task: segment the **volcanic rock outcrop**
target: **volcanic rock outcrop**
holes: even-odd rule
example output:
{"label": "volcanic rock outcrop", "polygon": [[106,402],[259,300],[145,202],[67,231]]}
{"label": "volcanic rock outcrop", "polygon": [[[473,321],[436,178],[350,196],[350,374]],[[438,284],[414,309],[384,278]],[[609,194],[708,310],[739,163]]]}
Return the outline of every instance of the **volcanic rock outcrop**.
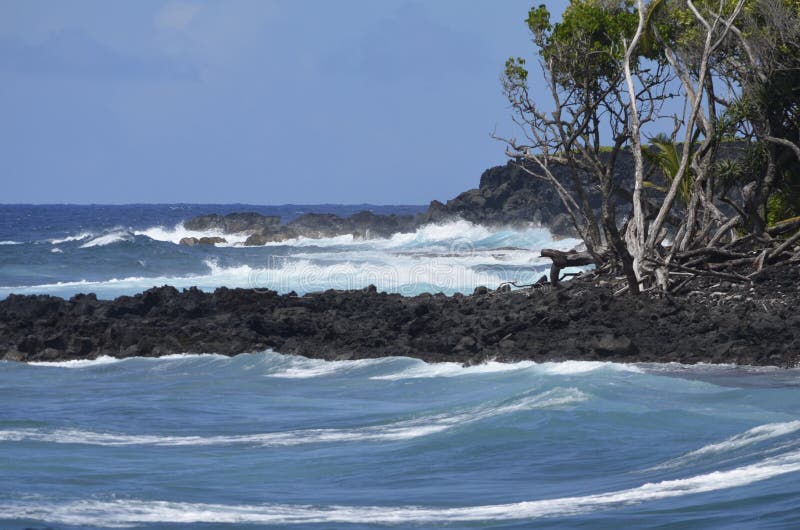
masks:
{"label": "volcanic rock outcrop", "polygon": [[[555,236],[574,236],[575,232],[558,196],[548,183],[531,175],[522,169],[517,161],[509,161],[506,165],[490,168],[481,175],[479,188],[466,191],[446,203],[433,200],[426,212],[416,215],[379,215],[366,210],[347,217],[330,214],[308,213],[282,225],[278,216],[265,216],[254,212],[234,213],[226,215],[212,214],[203,215],[184,221],[185,229],[201,231],[215,230],[223,234],[240,233],[250,234],[244,245],[261,245],[271,242],[279,242],[298,237],[317,239],[351,234],[357,239],[387,238],[393,234],[412,232],[424,224],[448,222],[461,219],[489,227],[523,227],[533,225],[546,226]],[[632,157],[622,152],[616,165],[619,178],[627,171],[632,171]],[[551,170],[555,173],[566,172],[567,168],[555,165]],[[599,209],[600,205],[596,199],[592,206]]]}
{"label": "volcanic rock outcrop", "polygon": [[610,289],[589,280],[575,279],[558,288],[541,284],[535,289],[517,291],[477,289],[476,294],[448,296],[425,294],[413,297],[380,293],[373,287],[357,291],[328,291],[303,296],[278,294],[274,291],[220,288],[209,294],[193,288],[180,292],[172,287],[155,288],[132,297],[124,296],[112,301],[99,300],[93,295],[78,295],[68,300],[44,295],[12,295],[0,302],[0,359],[24,361],[49,361],[92,358],[102,355],[120,357],[212,352],[229,355],[266,349],[324,359],[343,359],[401,355],[432,361],[452,361],[471,364],[488,360],[511,361],[601,360],[631,362],[733,363],[755,365],[794,366],[800,361],[800,316],[795,309],[800,303],[800,266],[774,268],[752,287],[716,282],[682,297],[614,297]]}

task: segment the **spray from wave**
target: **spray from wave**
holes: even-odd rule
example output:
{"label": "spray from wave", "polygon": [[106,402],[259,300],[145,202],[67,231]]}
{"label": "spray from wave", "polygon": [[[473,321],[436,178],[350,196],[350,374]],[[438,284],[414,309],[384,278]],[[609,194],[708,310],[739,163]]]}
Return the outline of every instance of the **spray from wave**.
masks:
{"label": "spray from wave", "polygon": [[129,232],[125,230],[116,230],[91,239],[79,247],[82,248],[86,248],[101,247],[121,242],[133,240],[133,235]]}
{"label": "spray from wave", "polygon": [[217,230],[198,231],[186,229],[181,222],[170,228],[162,226],[157,226],[142,230],[137,230],[132,233],[138,236],[144,236],[156,241],[168,242],[175,244],[179,244],[182,239],[187,238],[220,237],[225,239],[227,243],[218,243],[214,246],[226,247],[231,246],[241,246],[249,235],[245,233],[231,234],[226,234],[221,231]]}
{"label": "spray from wave", "polygon": [[[576,244],[574,240],[554,241],[547,230],[537,228],[495,231],[464,221],[424,226],[409,234],[396,234],[387,239],[354,242],[350,236],[317,240],[301,239],[280,243],[281,251],[262,247],[245,252],[205,247],[198,253],[177,253],[175,262],[165,255],[163,247],[138,244],[151,240],[177,243],[184,237],[203,237],[217,234],[186,231],[180,223],[171,229],[160,227],[132,231],[117,227],[103,233],[84,232],[61,239],[50,240],[55,245],[79,241],[79,248],[89,250],[127,243],[126,251],[140,264],[153,252],[158,252],[147,262],[160,264],[148,267],[154,274],[145,276],[138,274],[142,267],[131,267],[132,259],[126,254],[123,270],[128,274],[95,280],[96,271],[87,272],[88,278],[37,284],[0,287],[0,295],[44,293],[67,297],[82,292],[93,292],[102,298],[131,295],[149,288],[166,284],[181,288],[195,286],[203,290],[212,290],[218,287],[270,289],[283,293],[294,291],[300,294],[330,289],[349,290],[374,285],[382,291],[412,296],[423,292],[470,293],[479,284],[493,289],[505,282],[532,283],[538,280],[549,265],[539,257],[537,250],[545,246],[568,248]],[[246,234],[223,236],[228,240],[227,247],[241,246]],[[197,273],[200,263],[207,268],[208,273]],[[161,263],[171,272],[158,273]],[[174,272],[187,269],[185,275]],[[218,252],[209,258],[208,252]]]}
{"label": "spray from wave", "polygon": [[51,239],[49,242],[54,245],[56,245],[75,241],[79,241],[90,238],[96,235],[92,232],[84,231],[86,232],[81,232],[75,235],[69,236],[63,238]]}

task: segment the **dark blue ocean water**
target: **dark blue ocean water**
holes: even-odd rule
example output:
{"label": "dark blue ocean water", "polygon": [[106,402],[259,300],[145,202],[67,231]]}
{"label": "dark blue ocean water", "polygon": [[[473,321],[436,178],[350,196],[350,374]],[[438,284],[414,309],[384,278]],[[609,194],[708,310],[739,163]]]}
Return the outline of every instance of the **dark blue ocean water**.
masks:
{"label": "dark blue ocean water", "polygon": [[[430,365],[407,358],[327,362],[260,351],[226,359],[211,353],[154,359],[98,360],[32,365],[0,361],[0,529],[165,528],[311,528],[315,529],[442,528],[800,528],[800,370],[668,365],[625,365],[584,362],[489,364],[467,368],[452,364]],[[67,295],[89,290],[106,297],[137,292],[152,285],[249,286],[301,291],[374,285],[409,294],[425,291],[468,292],[477,285],[535,278],[547,267],[536,256],[543,245],[570,247],[575,241],[553,241],[544,229],[492,231],[461,222],[429,227],[385,240],[358,242],[346,237],[245,248],[236,239],[220,247],[182,247],[175,243],[186,234],[179,221],[197,213],[251,210],[255,207],[165,206],[0,206],[0,297],[15,292]],[[328,211],[347,213],[346,207],[328,207]],[[280,207],[297,213],[303,207]]]}

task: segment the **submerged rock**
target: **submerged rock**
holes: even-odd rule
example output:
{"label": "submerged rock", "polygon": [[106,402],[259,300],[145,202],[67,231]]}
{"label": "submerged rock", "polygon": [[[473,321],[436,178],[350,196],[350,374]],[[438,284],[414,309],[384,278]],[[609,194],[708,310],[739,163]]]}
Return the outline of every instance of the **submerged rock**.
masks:
{"label": "submerged rock", "polygon": [[295,236],[287,230],[274,230],[276,231],[262,232],[252,234],[245,240],[244,245],[247,246],[261,246],[268,243],[279,242],[283,242]]}
{"label": "submerged rock", "polygon": [[194,246],[199,244],[204,245],[214,245],[218,243],[227,243],[227,241],[224,237],[214,236],[212,237],[203,237],[199,238],[193,237],[186,237],[182,238],[179,242],[180,245],[189,246]]}

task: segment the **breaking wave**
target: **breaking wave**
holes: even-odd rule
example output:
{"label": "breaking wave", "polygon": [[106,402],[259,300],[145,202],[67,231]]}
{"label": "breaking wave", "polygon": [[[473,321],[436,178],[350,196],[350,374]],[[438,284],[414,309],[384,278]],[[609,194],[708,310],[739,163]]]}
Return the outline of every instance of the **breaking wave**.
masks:
{"label": "breaking wave", "polygon": [[133,236],[130,232],[122,230],[118,230],[95,237],[80,246],[80,248],[84,248],[101,247],[120,242],[133,240]]}
{"label": "breaking wave", "polygon": [[501,403],[448,413],[426,416],[379,425],[342,429],[306,429],[291,431],[235,435],[205,436],[134,435],[130,434],[104,433],[73,429],[65,429],[49,431],[34,429],[18,429],[0,430],[0,441],[11,442],[41,442],[63,444],[77,444],[107,446],[142,445],[169,446],[204,446],[242,444],[271,447],[326,443],[394,441],[411,439],[433,434],[495,416],[528,410],[560,407],[577,404],[587,399],[587,395],[575,388],[557,388],[536,394],[524,396]]}
{"label": "breaking wave", "polygon": [[735,451],[745,447],[764,442],[768,440],[785,436],[800,431],[800,421],[795,421],[772,423],[758,426],[731,437],[721,442],[710,444],[659,465],[649,468],[653,470],[664,469],[677,467],[699,459],[713,455]]}
{"label": "breaking wave", "polygon": [[599,370],[641,373],[640,369],[634,365],[617,363],[592,361],[571,361],[538,363],[531,361],[524,361],[513,363],[491,362],[470,366],[466,366],[456,363],[441,363],[429,364],[420,362],[400,372],[385,375],[375,376],[371,379],[386,380],[394,380],[445,377],[454,377],[513,371],[529,370],[538,373],[552,375],[570,375],[585,374]]}
{"label": "breaking wave", "polygon": [[48,240],[51,244],[56,245],[69,242],[78,241],[95,237],[95,233],[86,231],[85,232],[81,232],[75,235],[69,236],[62,238]]}
{"label": "breaking wave", "polygon": [[225,234],[221,231],[217,230],[197,231],[185,229],[182,222],[170,228],[162,226],[156,226],[141,230],[137,230],[132,233],[138,236],[144,236],[153,240],[178,244],[182,238],[223,237],[227,242],[225,243],[217,243],[216,246],[238,246],[244,243],[249,234],[240,233],[238,234]]}
{"label": "breaking wave", "polygon": [[490,269],[484,270],[464,265],[452,260],[439,260],[435,258],[416,260],[412,258],[398,259],[394,263],[358,262],[342,262],[330,264],[316,263],[310,260],[279,259],[262,268],[244,264],[224,267],[213,260],[204,260],[209,273],[180,276],[134,276],[97,281],[83,280],[59,282],[49,284],[0,287],[0,297],[11,293],[22,294],[48,293],[61,296],[69,296],[81,292],[93,292],[102,298],[111,298],[124,294],[133,294],[149,288],[167,284],[180,288],[196,287],[210,291],[218,287],[271,289],[283,293],[294,291],[300,294],[331,289],[346,290],[363,288],[371,284],[383,291],[412,295],[424,292],[469,293],[478,285],[495,288],[504,281],[513,280],[532,283],[544,269],[544,264],[524,271],[511,271]]}
{"label": "breaking wave", "polygon": [[554,498],[502,504],[456,507],[396,506],[347,506],[339,505],[321,506],[278,504],[240,504],[236,505],[140,500],[86,500],[64,503],[4,503],[0,508],[8,517],[42,519],[63,524],[122,527],[145,523],[289,524],[426,524],[474,521],[498,521],[570,516],[618,507],[671,498],[676,498],[745,486],[800,470],[800,451],[793,451],[752,464],[724,471],[716,471],[686,478],[649,483],[636,487],[590,495]]}
{"label": "breaking wave", "polygon": [[[530,249],[553,243],[553,239],[548,229],[537,227],[518,229],[492,229],[463,220],[446,223],[423,225],[413,232],[394,234],[388,238],[380,238],[364,240],[355,238],[349,234],[324,238],[299,237],[277,242],[265,243],[265,247],[354,247],[360,250],[371,248],[382,250],[411,250],[429,248],[443,250],[460,250],[502,248]],[[178,244],[181,239],[188,237],[223,237],[228,241],[217,246],[242,246],[249,233],[226,234],[218,230],[196,231],[186,229],[181,222],[172,227],[156,226],[141,230],[135,230],[133,234],[147,237],[154,240]],[[580,243],[575,239],[564,239],[557,242],[559,247],[572,248]]]}

